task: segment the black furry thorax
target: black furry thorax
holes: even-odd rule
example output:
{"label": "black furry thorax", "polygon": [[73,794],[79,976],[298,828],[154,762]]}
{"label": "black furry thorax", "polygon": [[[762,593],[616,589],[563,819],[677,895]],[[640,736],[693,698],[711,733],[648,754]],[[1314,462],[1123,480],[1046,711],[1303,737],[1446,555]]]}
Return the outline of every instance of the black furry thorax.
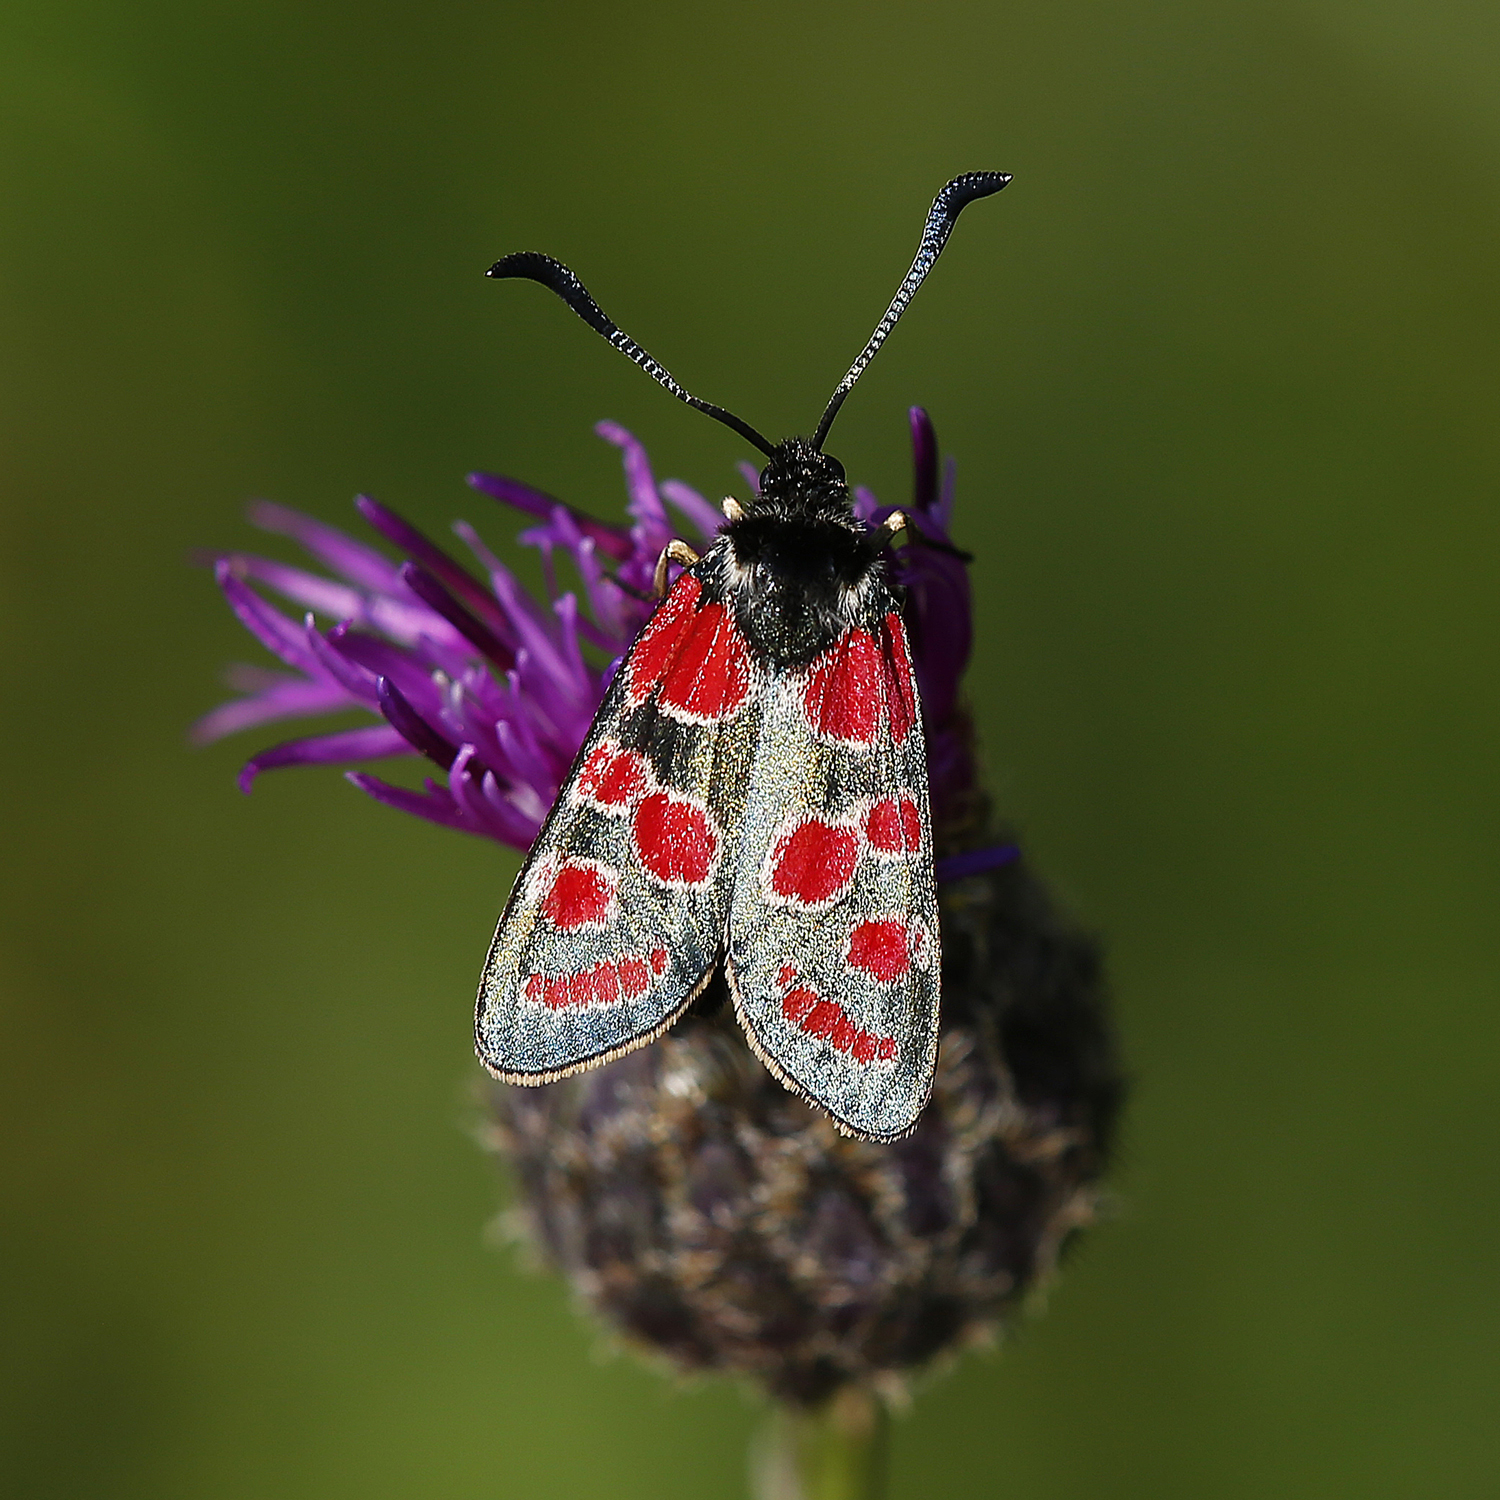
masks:
{"label": "black furry thorax", "polygon": [[871,531],[855,517],[843,467],[839,461],[816,450],[807,439],[795,438],[780,443],[762,473],[760,495],[725,529],[723,548],[714,548],[717,579],[752,650],[780,667],[801,667],[834,644],[847,628],[878,618],[891,599],[884,554],[889,534]]}

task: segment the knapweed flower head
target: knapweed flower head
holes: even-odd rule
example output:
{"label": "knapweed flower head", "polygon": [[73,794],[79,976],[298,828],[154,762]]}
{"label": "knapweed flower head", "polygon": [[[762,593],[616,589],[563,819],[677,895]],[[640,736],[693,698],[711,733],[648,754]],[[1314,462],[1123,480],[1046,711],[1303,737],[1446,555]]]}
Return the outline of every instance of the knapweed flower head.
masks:
{"label": "knapweed flower head", "polygon": [[[1064,924],[1010,842],[997,834],[977,778],[970,721],[958,689],[973,638],[966,559],[949,540],[955,490],[925,411],[911,411],[915,488],[903,509],[914,535],[893,557],[920,687],[932,794],[942,932],[942,1031],[936,1088],[914,1134],[888,1146],[848,1139],[766,1073],[731,1018],[721,976],[661,1041],[605,1066],[537,1089],[489,1085],[487,1140],[512,1163],[531,1240],[617,1332],[682,1368],[747,1374],[785,1402],[815,1406],[846,1385],[890,1391],[936,1356],[984,1335],[1051,1271],[1064,1244],[1092,1217],[1121,1090],[1093,943]],[[246,694],[209,714],[196,729],[202,741],[284,720],[362,709],[371,723],[288,740],[253,756],[240,775],[244,790],[269,768],[422,756],[440,770],[416,790],[358,769],[348,779],[385,805],[525,850],[535,840],[625,650],[651,614],[656,561],[674,536],[707,543],[723,522],[719,510],[685,483],[656,480],[643,447],[619,426],[596,429],[623,453],[629,524],[603,522],[510,478],[471,474],[474,488],[536,519],[520,540],[540,551],[547,597],[533,597],[466,523],[455,527],[479,575],[374,499],[356,501],[364,520],[405,555],[399,564],[366,543],[277,505],[256,505],[251,519],[300,543],[326,573],[236,553],[216,559],[216,578],[233,610],[285,669],[239,668],[231,678]],[[856,488],[855,514],[874,527],[894,509]],[[261,590],[280,596],[301,618],[272,605]]]}
{"label": "knapweed flower head", "polygon": [[[417,792],[360,770],[348,780],[388,806],[526,850],[541,827],[622,655],[652,612],[656,560],[676,535],[706,544],[724,523],[720,510],[680,480],[657,482],[642,444],[615,423],[595,429],[623,453],[629,525],[600,521],[518,481],[483,472],[468,476],[473,488],[538,520],[518,538],[541,553],[549,597],[535,599],[466,522],[453,527],[472,559],[466,566],[386,506],[364,495],[354,503],[368,525],[407,555],[399,564],[355,537],[276,504],[257,502],[249,516],[263,530],[290,536],[333,576],[240,552],[216,558],[216,578],[235,615],[289,670],[234,668],[229,679],[246,694],[209,713],[194,730],[199,743],[280,721],[361,708],[376,720],[366,726],[290,739],[254,755],[239,776],[245,792],[262,771],[296,765],[344,765],[391,757],[425,757],[445,773]],[[938,546],[911,546],[897,554],[896,577],[907,589],[914,660],[929,724],[928,752],[938,827],[958,816],[974,779],[967,723],[958,708],[957,685],[971,645],[968,573],[948,541],[953,476],[940,486],[937,443],[925,411],[911,413],[917,479],[908,517],[919,537]],[[873,526],[890,514],[867,489],[855,490],[855,514]],[[254,585],[281,596],[301,617],[273,606]]]}

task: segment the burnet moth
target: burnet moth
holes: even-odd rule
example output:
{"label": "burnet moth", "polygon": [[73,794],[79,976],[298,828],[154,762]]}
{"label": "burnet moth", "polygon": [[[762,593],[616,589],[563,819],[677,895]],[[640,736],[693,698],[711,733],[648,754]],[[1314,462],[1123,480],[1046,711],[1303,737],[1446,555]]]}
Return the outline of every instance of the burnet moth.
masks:
{"label": "burnet moth", "polygon": [[[724,500],[725,524],[703,557],[674,541],[656,568],[660,604],[618,667],[575,762],[510,894],[483,971],[476,1013],[476,1052],[489,1071],[510,1083],[544,1084],[651,1042],[675,1023],[722,965],[738,1018],[756,1054],[785,1085],[826,1112],[846,1135],[890,1141],[911,1132],[931,1092],[938,1038],[940,952],[923,724],[906,631],[885,554],[903,521],[898,512],[874,531],[855,518],[842,464],[821,450],[836,413],[937,259],[963,207],[1006,186],[1009,174],[975,172],[951,180],[934,199],[914,262],[868,342],[832,395],[813,436],[772,444],[739,417],[692,395],[605,315],[572,270],[531,251],[504,256],[487,274],[539,281],[675,396],[728,426],[768,456],[754,500]],[[668,563],[682,566],[668,590]]]}

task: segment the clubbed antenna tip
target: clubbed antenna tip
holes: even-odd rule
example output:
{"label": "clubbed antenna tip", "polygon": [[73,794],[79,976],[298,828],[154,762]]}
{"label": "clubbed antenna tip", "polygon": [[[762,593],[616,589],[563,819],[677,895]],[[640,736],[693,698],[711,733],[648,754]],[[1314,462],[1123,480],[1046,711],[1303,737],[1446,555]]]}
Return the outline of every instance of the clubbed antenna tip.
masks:
{"label": "clubbed antenna tip", "polygon": [[865,347],[832,395],[813,439],[813,447],[820,450],[834,419],[845,398],[898,321],[940,254],[962,210],[971,202],[998,192],[1012,180],[1011,174],[996,172],[974,172],[955,177],[938,193],[928,214],[917,253],[910,269]]}
{"label": "clubbed antenna tip", "polygon": [[619,328],[601,309],[576,274],[558,260],[537,252],[515,252],[493,264],[486,274],[492,278],[521,278],[533,280],[553,291],[588,324],[677,398],[728,426],[769,456],[774,452],[773,445],[746,422],[725,409],[696,397],[686,391],[658,361]]}

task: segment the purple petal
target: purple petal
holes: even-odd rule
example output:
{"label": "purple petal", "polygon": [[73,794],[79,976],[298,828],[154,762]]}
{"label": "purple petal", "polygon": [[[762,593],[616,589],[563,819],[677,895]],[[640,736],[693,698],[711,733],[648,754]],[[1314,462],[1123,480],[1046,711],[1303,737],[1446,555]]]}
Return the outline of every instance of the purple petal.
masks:
{"label": "purple petal", "polygon": [[942,722],[953,711],[961,678],[972,650],[972,619],[969,577],[964,562],[950,554],[913,542],[903,551],[901,579],[908,592],[906,616],[912,639],[912,654],[925,710],[934,722]]}
{"label": "purple petal", "polygon": [[[402,517],[369,496],[360,495],[355,501],[356,507],[370,524],[421,564],[427,573],[440,580],[445,589],[493,632],[503,633],[505,624],[490,595],[468,571]],[[409,584],[406,564],[399,571],[401,579]]]}
{"label": "purple petal", "polygon": [[380,709],[390,725],[409,746],[440,765],[445,771],[452,767],[458,749],[441,736],[415,709],[388,677],[381,676],[377,681]]}
{"label": "purple petal", "polygon": [[204,715],[189,731],[192,744],[206,745],[232,733],[284,718],[302,717],[335,711],[354,706],[343,689],[335,683],[299,678],[285,678],[253,695],[228,702]]}
{"label": "purple petal", "polygon": [[446,790],[439,790],[431,782],[427,782],[428,792],[420,793],[393,785],[367,773],[351,771],[345,773],[347,780],[382,804],[458,831],[476,832],[472,825],[462,817]]}
{"label": "purple petal", "polygon": [[596,424],[594,432],[621,450],[628,496],[627,509],[652,534],[663,534],[657,550],[669,540],[670,527],[644,446],[628,430],[613,422],[605,421]]}
{"label": "purple petal", "polygon": [[875,493],[861,484],[853,487],[853,501],[852,508],[856,517],[872,528],[880,523],[884,518],[881,512],[889,514],[891,507],[882,507]]}
{"label": "purple petal", "polygon": [[384,758],[412,753],[410,745],[391,727],[381,724],[285,742],[259,753],[242,768],[239,778],[240,790],[248,794],[257,775],[262,771],[295,765],[334,764],[373,758]]}
{"label": "purple petal", "polygon": [[589,537],[608,555],[621,560],[630,555],[631,545],[627,532],[622,528],[596,519],[543,492],[509,478],[480,471],[467,475],[467,482],[476,489],[504,503],[544,519],[560,508],[566,510],[580,530]]}
{"label": "purple petal", "polygon": [[938,500],[938,448],[934,427],[925,409],[914,405],[908,410],[913,450],[914,471],[913,508],[920,513],[930,512]]}
{"label": "purple petal", "polygon": [[301,627],[272,607],[234,574],[228,562],[221,560],[215,567],[216,580],[235,614],[252,634],[284,662],[313,676],[317,675],[316,666],[306,645]]}
{"label": "purple petal", "polygon": [[235,577],[251,579],[264,584],[305,609],[316,610],[334,619],[341,619],[362,613],[364,598],[358,591],[318,575],[268,559],[246,554],[229,554],[224,558]]}
{"label": "purple petal", "polygon": [[315,557],[350,582],[365,589],[388,592],[398,588],[395,566],[379,553],[342,532],[286,507],[266,501],[255,501],[249,508],[249,518],[260,529],[293,538]]}
{"label": "purple petal", "polygon": [[724,523],[724,516],[697,491],[682,481],[669,479],[661,482],[659,487],[661,495],[695,527],[702,539],[709,540],[716,536]]}
{"label": "purple petal", "polygon": [[736,466],[746,483],[752,495],[759,497],[760,493],[760,472],[753,463],[746,461],[740,461]]}
{"label": "purple petal", "polygon": [[348,663],[369,673],[372,706],[378,702],[375,693],[375,677],[384,676],[392,678],[409,698],[425,700],[434,690],[429,673],[407,652],[383,640],[340,626],[328,632],[324,639],[327,645]]}
{"label": "purple petal", "polygon": [[400,572],[401,579],[412,592],[446,620],[480,651],[505,671],[515,662],[515,651],[491,629],[477,618],[445,588],[437,578],[415,564],[409,562],[402,565]]}

